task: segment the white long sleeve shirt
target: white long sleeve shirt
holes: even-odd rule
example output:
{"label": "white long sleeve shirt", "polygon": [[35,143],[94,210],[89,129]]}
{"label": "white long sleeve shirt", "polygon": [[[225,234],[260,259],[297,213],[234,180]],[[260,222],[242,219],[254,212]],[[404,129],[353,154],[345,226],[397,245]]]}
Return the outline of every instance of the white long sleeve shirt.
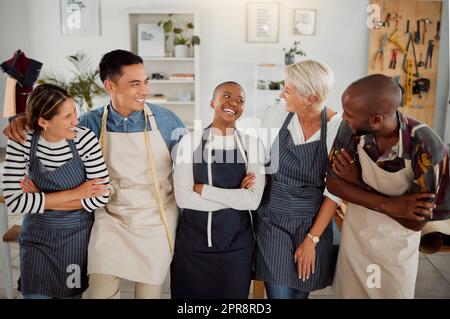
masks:
{"label": "white long sleeve shirt", "polygon": [[[193,170],[194,152],[201,144],[203,131],[198,131],[188,134],[183,137],[177,147],[174,176],[174,190],[177,203],[180,208],[185,208],[203,211],[215,211],[228,208],[232,208],[238,210],[255,210],[259,205],[264,189],[265,184],[264,163],[265,152],[263,144],[257,138],[247,135],[241,134],[243,147],[247,153],[247,173],[252,172],[256,175],[254,184],[251,188],[247,189],[240,188],[236,189],[226,189],[208,185],[204,185],[201,195],[193,191],[194,181]],[[213,135],[211,141],[207,144],[215,149],[224,149],[229,150],[237,147],[234,135],[223,136],[217,135]]]}
{"label": "white long sleeve shirt", "polygon": [[[273,129],[280,129],[289,113],[285,111],[284,108],[277,105],[269,109],[265,115],[261,126],[262,128]],[[294,145],[308,143],[320,140],[320,129],[307,140],[305,140],[301,124],[297,116],[295,114],[289,123],[287,127],[293,141]],[[327,123],[327,135],[326,142],[328,155],[331,150],[336,136],[342,120],[342,116],[340,113],[336,113]],[[333,195],[325,188],[324,195],[340,205],[341,199]],[[269,150],[276,137],[273,133],[271,136],[270,144],[265,146]]]}

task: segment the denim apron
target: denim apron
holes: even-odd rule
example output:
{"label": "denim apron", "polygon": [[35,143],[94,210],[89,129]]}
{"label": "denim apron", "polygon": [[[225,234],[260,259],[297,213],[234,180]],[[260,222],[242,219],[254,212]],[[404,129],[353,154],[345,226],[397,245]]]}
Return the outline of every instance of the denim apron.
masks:
{"label": "denim apron", "polygon": [[[322,112],[320,140],[299,145],[295,145],[287,127],[295,113],[289,113],[279,133],[279,163],[278,170],[273,174],[268,176],[268,182],[260,205],[255,216],[255,223],[257,247],[255,260],[256,274],[256,279],[266,281],[274,284],[286,286],[302,291],[311,291],[323,288],[331,284],[333,278],[336,261],[336,253],[333,247],[333,237],[332,222],[327,226],[316,247],[316,271],[305,281],[300,280],[294,258],[295,249],[303,242],[312,226],[324,199],[323,193],[325,188],[326,165],[328,158],[326,141],[327,129],[326,107]],[[277,153],[272,147],[271,158],[272,162]]]}
{"label": "denim apron", "polygon": [[[19,238],[20,248],[20,291],[25,295],[42,295],[54,297],[70,297],[80,295],[88,288],[87,265],[87,251],[91,228],[93,223],[93,215],[82,209],[71,211],[46,210],[43,214],[38,213],[28,214],[24,217]],[[34,183],[40,192],[49,193],[72,189],[86,181],[86,175],[84,165],[79,155],[73,140],[67,140],[69,144],[73,157],[59,168],[49,171],[36,156],[39,134],[34,132],[31,143],[29,177]]]}
{"label": "denim apron", "polygon": [[[211,229],[211,246],[208,242],[208,212],[189,209],[184,209],[179,221],[175,245],[175,252],[171,267],[171,293],[173,299],[204,299],[208,298],[219,299],[247,299],[249,294],[254,246],[254,240],[251,217],[248,211],[242,211],[228,208],[212,212]],[[241,181],[246,175],[246,167],[245,162],[239,148],[229,150],[211,150],[212,159],[211,164],[212,186],[230,189],[240,188]],[[193,164],[193,174],[195,183],[209,184],[208,175],[208,164],[203,155],[205,148],[209,147],[208,141],[209,128],[204,131],[202,142],[193,155],[195,159],[201,158],[202,162]],[[234,162],[224,161],[231,158]],[[240,138],[238,132],[235,138]]]}

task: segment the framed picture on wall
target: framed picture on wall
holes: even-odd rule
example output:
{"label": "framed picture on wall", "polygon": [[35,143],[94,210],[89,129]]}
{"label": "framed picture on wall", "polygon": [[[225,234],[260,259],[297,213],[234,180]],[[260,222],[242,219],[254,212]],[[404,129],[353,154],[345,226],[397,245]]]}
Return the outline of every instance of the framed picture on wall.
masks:
{"label": "framed picture on wall", "polygon": [[61,31],[63,36],[100,36],[100,0],[60,0],[61,18]]}
{"label": "framed picture on wall", "polygon": [[303,35],[314,35],[315,33],[316,13],[316,9],[295,9],[294,12],[294,34]]}
{"label": "framed picture on wall", "polygon": [[279,21],[279,3],[248,3],[247,22],[247,42],[278,43]]}

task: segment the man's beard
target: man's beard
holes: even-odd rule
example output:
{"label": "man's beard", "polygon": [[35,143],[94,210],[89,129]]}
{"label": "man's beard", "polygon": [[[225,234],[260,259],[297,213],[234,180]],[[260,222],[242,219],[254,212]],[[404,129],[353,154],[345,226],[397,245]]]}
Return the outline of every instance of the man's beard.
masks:
{"label": "man's beard", "polygon": [[371,125],[366,124],[359,129],[358,129],[356,133],[353,134],[356,136],[361,136],[369,134],[372,134],[374,132],[370,126]]}

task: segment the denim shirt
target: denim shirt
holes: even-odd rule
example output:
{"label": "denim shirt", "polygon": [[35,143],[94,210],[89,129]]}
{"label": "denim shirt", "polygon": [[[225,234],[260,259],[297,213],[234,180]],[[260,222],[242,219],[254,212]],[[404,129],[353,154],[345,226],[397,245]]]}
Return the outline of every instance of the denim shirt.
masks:
{"label": "denim shirt", "polygon": [[[120,115],[112,106],[112,102],[109,105],[92,110],[82,115],[79,119],[79,126],[83,126],[92,130],[99,139],[100,134],[102,118],[105,107],[108,107],[108,111],[106,127],[108,132],[131,133],[144,131],[144,111],[138,111],[134,112],[127,117]],[[181,138],[187,131],[186,127],[179,118],[179,117],[169,110],[153,104],[147,104],[155,118],[155,120],[159,130],[168,148],[169,152],[171,152],[173,147],[178,143]],[[149,121],[147,121],[147,130],[150,131],[152,129]]]}

